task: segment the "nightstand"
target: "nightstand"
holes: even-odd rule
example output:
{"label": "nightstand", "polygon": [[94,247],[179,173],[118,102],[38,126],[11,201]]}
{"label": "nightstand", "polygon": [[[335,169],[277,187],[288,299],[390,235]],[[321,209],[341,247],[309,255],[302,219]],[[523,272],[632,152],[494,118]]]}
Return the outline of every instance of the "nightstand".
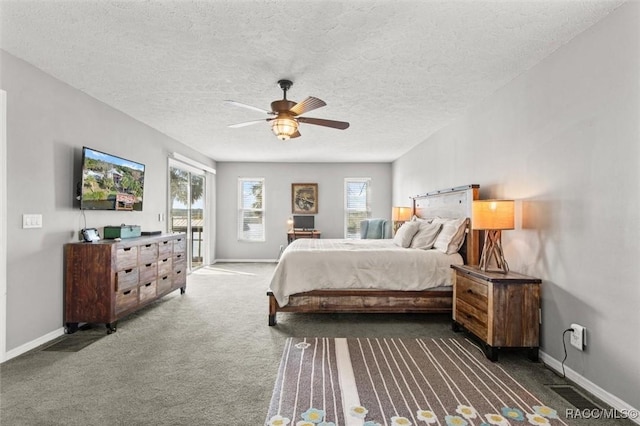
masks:
{"label": "nightstand", "polygon": [[492,361],[497,361],[499,348],[527,348],[530,360],[538,361],[540,318],[540,279],[511,272],[507,273],[483,271],[477,267],[452,265],[455,272],[453,304],[453,320],[452,327],[454,331],[459,331],[463,328],[477,337],[483,342],[486,356]]}

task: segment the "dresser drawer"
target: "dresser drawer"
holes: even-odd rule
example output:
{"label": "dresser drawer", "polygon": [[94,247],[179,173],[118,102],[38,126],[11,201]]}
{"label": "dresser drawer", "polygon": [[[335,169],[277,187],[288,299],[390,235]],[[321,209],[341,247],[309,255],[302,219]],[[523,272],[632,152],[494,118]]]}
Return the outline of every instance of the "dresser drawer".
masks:
{"label": "dresser drawer", "polygon": [[158,243],[150,243],[143,245],[139,246],[139,262],[144,264],[156,261],[158,258]]}
{"label": "dresser drawer", "polygon": [[171,257],[170,257],[159,260],[157,263],[158,267],[158,276],[161,277],[167,275],[171,273],[172,267],[173,262]]}
{"label": "dresser drawer", "polygon": [[456,281],[456,292],[455,296],[457,300],[462,300],[479,310],[486,312],[488,308],[488,285],[484,282],[479,282],[457,274]]}
{"label": "dresser drawer", "polygon": [[171,256],[173,252],[173,241],[171,240],[165,240],[167,241],[162,241],[158,243],[158,254],[159,258],[165,258]]}
{"label": "dresser drawer", "polygon": [[116,273],[116,291],[120,291],[129,289],[138,285],[139,279],[139,272],[138,268],[129,268]]}
{"label": "dresser drawer", "polygon": [[139,266],[139,282],[142,283],[148,282],[156,279],[158,275],[157,262],[153,261],[155,262],[143,264]]}
{"label": "dresser drawer", "polygon": [[175,253],[173,257],[173,262],[174,266],[178,267],[179,266],[186,265],[186,254],[184,253]]}
{"label": "dresser drawer", "polygon": [[116,251],[116,270],[123,270],[128,268],[135,267],[138,263],[138,247],[134,246],[135,247],[118,248]]}
{"label": "dresser drawer", "polygon": [[138,304],[138,287],[134,287],[126,290],[119,290],[116,294],[115,307],[116,313],[118,313],[137,306]]}
{"label": "dresser drawer", "polygon": [[175,269],[174,267],[173,278],[173,288],[184,287],[186,284],[186,268],[184,267],[176,267]]}
{"label": "dresser drawer", "polygon": [[186,238],[180,238],[173,241],[173,249],[174,253],[186,253]]}
{"label": "dresser drawer", "polygon": [[159,295],[172,289],[172,276],[170,275],[166,275],[158,278],[157,283],[157,294]]}
{"label": "dresser drawer", "polygon": [[140,298],[141,303],[145,301],[155,299],[156,295],[156,281],[154,280],[149,282],[143,283],[139,286]]}
{"label": "dresser drawer", "polygon": [[488,337],[488,315],[486,310],[480,310],[461,299],[456,298],[456,305],[455,320],[481,339],[486,341]]}

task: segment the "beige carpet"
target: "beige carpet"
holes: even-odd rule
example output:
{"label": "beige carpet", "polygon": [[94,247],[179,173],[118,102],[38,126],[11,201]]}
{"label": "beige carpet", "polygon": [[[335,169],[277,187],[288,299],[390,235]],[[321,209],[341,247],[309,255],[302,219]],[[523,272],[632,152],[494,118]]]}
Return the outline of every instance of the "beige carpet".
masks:
{"label": "beige carpet", "polygon": [[507,425],[511,424],[566,425],[565,421],[559,418],[558,411],[530,392],[500,365],[487,360],[479,348],[464,338],[309,338],[305,339],[291,338],[286,343],[266,422],[270,425],[394,425],[427,424],[450,425]]}

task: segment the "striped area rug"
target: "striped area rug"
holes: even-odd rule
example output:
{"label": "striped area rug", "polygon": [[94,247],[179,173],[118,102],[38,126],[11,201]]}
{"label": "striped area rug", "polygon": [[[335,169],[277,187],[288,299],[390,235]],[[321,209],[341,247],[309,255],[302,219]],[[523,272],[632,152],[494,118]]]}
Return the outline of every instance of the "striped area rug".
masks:
{"label": "striped area rug", "polygon": [[265,425],[272,426],[280,425],[311,426],[365,426],[436,425],[477,426],[527,424],[540,425],[566,425],[553,408],[547,406],[527,390],[497,364],[486,360],[482,352],[469,341],[462,339],[372,339],[317,338],[305,339],[289,338],[286,343]]}

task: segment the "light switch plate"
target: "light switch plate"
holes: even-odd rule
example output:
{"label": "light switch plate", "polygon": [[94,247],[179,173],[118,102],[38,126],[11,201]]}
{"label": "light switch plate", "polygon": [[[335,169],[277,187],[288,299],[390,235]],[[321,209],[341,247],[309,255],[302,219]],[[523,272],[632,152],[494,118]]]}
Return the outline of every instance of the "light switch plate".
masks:
{"label": "light switch plate", "polygon": [[23,226],[22,224],[23,229],[40,228],[42,228],[42,215],[40,214],[23,214]]}

